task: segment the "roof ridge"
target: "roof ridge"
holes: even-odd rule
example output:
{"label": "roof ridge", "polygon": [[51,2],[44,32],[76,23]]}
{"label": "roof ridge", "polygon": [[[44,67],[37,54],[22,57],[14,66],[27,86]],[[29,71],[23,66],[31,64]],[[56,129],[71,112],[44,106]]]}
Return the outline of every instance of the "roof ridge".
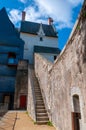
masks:
{"label": "roof ridge", "polygon": [[[39,24],[39,26],[41,22],[39,23],[32,21],[21,21],[21,23],[26,23],[24,22],[28,23]],[[49,24],[42,23],[42,25],[51,26],[53,25],[47,25]]]}

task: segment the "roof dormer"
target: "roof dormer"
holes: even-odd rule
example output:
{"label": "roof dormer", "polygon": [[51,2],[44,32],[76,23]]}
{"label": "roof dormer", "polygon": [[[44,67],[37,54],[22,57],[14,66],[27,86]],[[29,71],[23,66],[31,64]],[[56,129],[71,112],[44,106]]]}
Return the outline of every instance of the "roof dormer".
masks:
{"label": "roof dormer", "polygon": [[45,35],[42,25],[42,23],[40,23],[39,31],[37,33],[39,37],[44,37]]}

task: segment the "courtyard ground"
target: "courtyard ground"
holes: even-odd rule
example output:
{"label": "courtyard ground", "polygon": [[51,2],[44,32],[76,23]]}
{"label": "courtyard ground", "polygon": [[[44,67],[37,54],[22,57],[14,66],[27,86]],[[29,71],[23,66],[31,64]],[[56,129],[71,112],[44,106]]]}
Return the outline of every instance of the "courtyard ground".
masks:
{"label": "courtyard ground", "polygon": [[38,125],[34,123],[34,122],[28,115],[25,111],[10,111],[6,113],[3,118],[0,119],[0,130],[56,130],[53,126],[43,125]]}

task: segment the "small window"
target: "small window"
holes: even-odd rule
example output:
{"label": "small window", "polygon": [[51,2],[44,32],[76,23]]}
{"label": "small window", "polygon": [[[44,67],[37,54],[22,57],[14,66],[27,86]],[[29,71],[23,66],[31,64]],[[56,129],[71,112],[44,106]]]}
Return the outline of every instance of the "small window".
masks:
{"label": "small window", "polygon": [[17,64],[16,60],[17,62],[16,58],[16,54],[12,52],[9,52],[8,55],[8,65],[16,65]]}
{"label": "small window", "polygon": [[43,41],[43,37],[40,37],[40,41]]}
{"label": "small window", "polygon": [[54,56],[54,60],[56,60],[57,56]]}

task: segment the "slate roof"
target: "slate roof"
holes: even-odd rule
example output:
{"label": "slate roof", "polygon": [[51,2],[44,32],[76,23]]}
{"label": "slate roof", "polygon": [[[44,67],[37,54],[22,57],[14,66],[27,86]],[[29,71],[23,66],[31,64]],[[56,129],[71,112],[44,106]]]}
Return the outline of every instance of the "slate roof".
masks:
{"label": "slate roof", "polygon": [[[29,33],[29,34],[33,34],[37,35],[38,30],[39,32],[40,24],[38,23],[27,21],[22,21],[21,23],[21,27],[20,32]],[[50,25],[42,24],[43,30],[45,34],[45,36],[53,37],[57,37],[57,34],[54,30],[52,26],[53,25]]]}
{"label": "slate roof", "polygon": [[17,30],[17,28],[16,30],[13,24],[10,20],[5,9],[6,8],[2,8],[0,11],[0,44],[4,44],[9,43],[10,45],[10,43],[14,45],[16,44],[20,45],[18,44],[24,44],[23,40],[21,39],[20,38],[19,34]]}
{"label": "slate roof", "polygon": [[58,48],[49,47],[39,46],[34,46],[34,52],[37,53],[47,53],[56,54],[60,54],[61,50]]}

